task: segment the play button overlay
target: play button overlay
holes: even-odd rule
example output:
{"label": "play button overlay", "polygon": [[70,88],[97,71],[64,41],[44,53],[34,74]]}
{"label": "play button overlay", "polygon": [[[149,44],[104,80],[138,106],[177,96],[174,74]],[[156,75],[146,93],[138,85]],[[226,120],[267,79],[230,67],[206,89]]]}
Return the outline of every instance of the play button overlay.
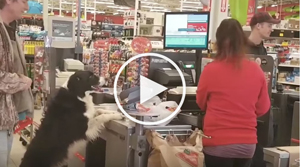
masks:
{"label": "play button overlay", "polygon": [[[184,76],[181,70],[177,65],[175,62],[174,62],[169,58],[161,54],[155,53],[143,53],[132,57],[123,64],[120,68],[115,77],[113,90],[114,92],[114,97],[117,105],[120,111],[130,120],[138,124],[147,125],[145,126],[161,125],[167,122],[171,122],[169,121],[174,118],[181,110],[180,109],[184,102],[186,94],[186,84]],[[139,58],[146,57],[152,57],[156,58],[163,59],[171,64],[177,71],[181,79],[182,83],[182,85],[178,85],[178,86],[182,86],[182,96],[177,108],[171,114],[164,118],[162,114],[159,109],[159,113],[160,115],[158,117],[162,116],[161,118],[154,122],[150,122],[138,120],[125,111],[121,104],[120,103],[117,90],[118,79],[124,69],[130,62],[134,61]],[[139,96],[140,101],[135,103],[140,103],[140,104],[144,103],[162,92],[167,90],[167,88],[155,82],[150,79],[140,75],[140,98]],[[147,113],[136,112],[136,114],[132,114],[132,115],[141,116],[144,114],[145,118],[151,116],[151,113],[147,112]],[[128,105],[132,105],[130,104],[125,104]],[[150,67],[151,69],[151,65],[150,63]]]}
{"label": "play button overlay", "polygon": [[161,85],[141,75],[140,76],[140,103],[142,104],[155,96],[156,96],[162,92],[168,89],[168,88]]}

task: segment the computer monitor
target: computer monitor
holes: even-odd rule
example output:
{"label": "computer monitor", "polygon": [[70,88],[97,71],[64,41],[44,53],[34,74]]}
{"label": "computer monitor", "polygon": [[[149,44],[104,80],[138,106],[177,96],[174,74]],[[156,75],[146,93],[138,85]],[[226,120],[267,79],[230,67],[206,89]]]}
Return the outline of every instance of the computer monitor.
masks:
{"label": "computer monitor", "polygon": [[207,49],[208,47],[209,26],[210,16],[210,12],[166,12],[164,16],[164,49],[202,49]]}
{"label": "computer monitor", "polygon": [[55,48],[75,48],[75,19],[71,17],[51,16],[49,16],[48,19],[48,37],[49,35],[52,39],[52,43],[51,46]]}

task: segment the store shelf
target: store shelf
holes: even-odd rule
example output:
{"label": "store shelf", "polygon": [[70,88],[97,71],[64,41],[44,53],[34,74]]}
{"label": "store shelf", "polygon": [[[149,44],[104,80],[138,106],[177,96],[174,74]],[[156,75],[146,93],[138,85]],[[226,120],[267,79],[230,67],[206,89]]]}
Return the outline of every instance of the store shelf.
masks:
{"label": "store shelf", "polygon": [[299,38],[285,37],[270,37],[267,39],[274,39],[287,40],[299,40]]}
{"label": "store shelf", "polygon": [[119,24],[109,23],[102,23],[102,25],[106,25],[119,26],[125,26],[123,24]]}
{"label": "store shelf", "polygon": [[296,68],[300,68],[300,66],[298,65],[282,64],[277,65],[280,67],[287,67]]}
{"label": "store shelf", "polygon": [[299,86],[300,84],[300,83],[288,82],[281,81],[277,81],[278,83],[286,85],[292,85]]}
{"label": "store shelf", "polygon": [[155,38],[163,38],[165,36],[161,36],[147,35],[137,35],[140,37]]}
{"label": "store shelf", "polygon": [[156,27],[154,26],[159,27],[163,27],[163,25],[159,25],[145,24],[141,24],[140,27]]}

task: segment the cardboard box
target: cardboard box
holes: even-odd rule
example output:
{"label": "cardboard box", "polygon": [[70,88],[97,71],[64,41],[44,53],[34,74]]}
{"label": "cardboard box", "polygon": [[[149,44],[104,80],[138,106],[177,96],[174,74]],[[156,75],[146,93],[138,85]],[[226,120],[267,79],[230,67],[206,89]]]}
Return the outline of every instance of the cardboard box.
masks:
{"label": "cardboard box", "polygon": [[288,29],[294,29],[295,25],[295,20],[293,19],[289,19],[288,22]]}
{"label": "cardboard box", "polygon": [[288,24],[289,24],[288,20],[281,20],[280,25],[280,29],[288,29]]}
{"label": "cardboard box", "polygon": [[300,21],[298,20],[294,20],[294,25],[293,29],[299,30],[300,26],[299,28]]}

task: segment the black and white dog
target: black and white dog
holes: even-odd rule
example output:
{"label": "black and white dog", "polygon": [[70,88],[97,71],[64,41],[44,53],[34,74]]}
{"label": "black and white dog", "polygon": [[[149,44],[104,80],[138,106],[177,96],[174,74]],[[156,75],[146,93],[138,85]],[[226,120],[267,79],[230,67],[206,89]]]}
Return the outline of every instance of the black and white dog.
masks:
{"label": "black and white dog", "polygon": [[21,163],[20,167],[57,167],[64,166],[70,156],[73,156],[76,151],[74,146],[81,145],[85,145],[88,141],[92,141],[97,138],[98,138],[101,132],[105,128],[103,124],[112,120],[118,120],[123,119],[122,114],[114,111],[95,110],[92,96],[90,95],[99,84],[99,78],[95,76],[92,72],[86,71],[77,71],[70,77],[66,88],[60,88],[57,94],[49,106],[44,118],[39,128],[35,134],[35,136],[29,145]]}

